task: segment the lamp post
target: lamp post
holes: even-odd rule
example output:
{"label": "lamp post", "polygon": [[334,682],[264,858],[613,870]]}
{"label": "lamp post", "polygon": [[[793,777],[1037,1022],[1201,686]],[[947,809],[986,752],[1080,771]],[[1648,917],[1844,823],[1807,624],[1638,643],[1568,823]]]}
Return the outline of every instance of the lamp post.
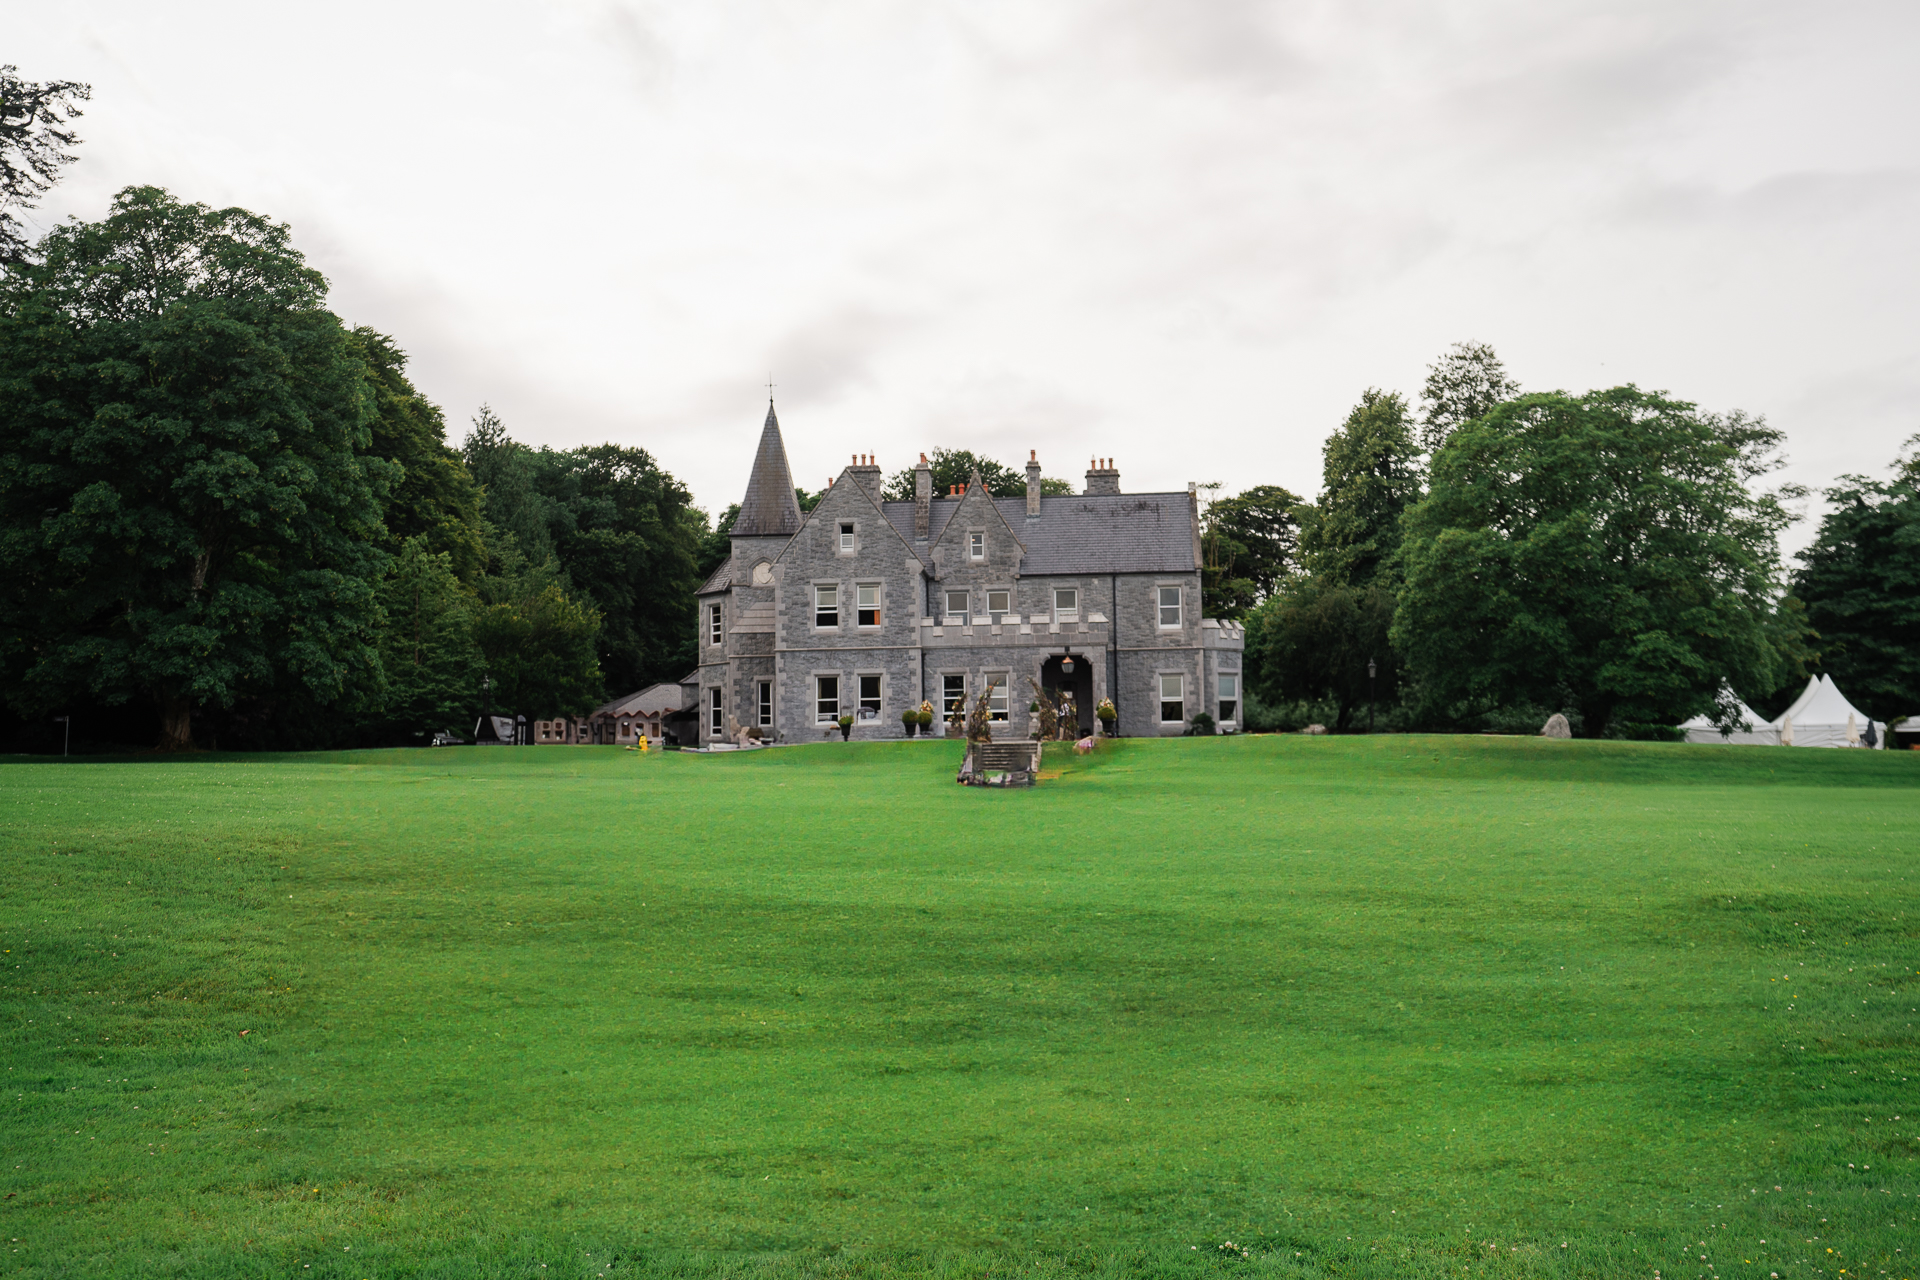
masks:
{"label": "lamp post", "polygon": [[63,757],[70,756],[70,715],[55,717],[56,721],[63,723],[64,728],[63,741]]}
{"label": "lamp post", "polygon": [[1377,673],[1376,661],[1370,657],[1368,666],[1369,682],[1369,734],[1373,734],[1374,728],[1375,681]]}
{"label": "lamp post", "polygon": [[[494,728],[491,713],[490,695],[491,681],[490,673],[483,673],[483,725],[492,735],[497,743],[497,732]],[[476,743],[480,736],[476,732]]]}

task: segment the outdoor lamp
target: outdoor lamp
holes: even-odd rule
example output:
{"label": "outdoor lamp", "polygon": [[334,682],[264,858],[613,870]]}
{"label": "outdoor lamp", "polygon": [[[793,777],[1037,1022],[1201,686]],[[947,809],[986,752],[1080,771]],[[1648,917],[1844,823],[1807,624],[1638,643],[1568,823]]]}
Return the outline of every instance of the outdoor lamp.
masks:
{"label": "outdoor lamp", "polygon": [[1074,667],[1074,661],[1070,654],[1062,658],[1061,669],[1063,674],[1071,675]]}

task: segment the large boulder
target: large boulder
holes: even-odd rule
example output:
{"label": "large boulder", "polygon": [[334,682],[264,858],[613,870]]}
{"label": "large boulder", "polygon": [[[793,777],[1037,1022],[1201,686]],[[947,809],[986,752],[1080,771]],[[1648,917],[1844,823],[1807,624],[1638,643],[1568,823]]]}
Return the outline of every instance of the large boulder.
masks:
{"label": "large boulder", "polygon": [[1330,732],[1325,725],[1315,723],[1306,727],[1302,732],[1309,735],[1325,735]]}
{"label": "large boulder", "polygon": [[1541,732],[1541,736],[1549,738],[1568,739],[1572,737],[1569,723],[1564,714],[1554,713],[1547,721]]}

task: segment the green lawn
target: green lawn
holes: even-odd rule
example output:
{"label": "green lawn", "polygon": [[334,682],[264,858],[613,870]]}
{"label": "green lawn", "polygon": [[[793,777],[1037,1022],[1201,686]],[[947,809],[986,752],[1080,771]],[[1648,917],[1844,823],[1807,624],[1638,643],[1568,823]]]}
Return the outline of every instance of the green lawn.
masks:
{"label": "green lawn", "polygon": [[1384,736],[1124,742],[1025,793],[957,788],[953,744],[824,745],[714,758],[555,747],[0,765],[1,1274],[29,1276],[401,1276],[1186,1274],[1896,1277],[1920,1276],[1920,1039],[1920,755]]}

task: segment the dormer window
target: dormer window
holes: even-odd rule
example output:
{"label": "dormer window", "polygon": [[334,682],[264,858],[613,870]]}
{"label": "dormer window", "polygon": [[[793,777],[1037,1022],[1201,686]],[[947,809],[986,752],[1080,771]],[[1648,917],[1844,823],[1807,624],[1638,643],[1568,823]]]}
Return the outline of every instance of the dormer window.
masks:
{"label": "dormer window", "polygon": [[982,530],[969,533],[969,557],[973,560],[983,560],[986,556],[986,549],[985,534]]}
{"label": "dormer window", "polygon": [[852,552],[855,548],[855,526],[851,523],[841,523],[839,527],[839,549],[844,552]]}

